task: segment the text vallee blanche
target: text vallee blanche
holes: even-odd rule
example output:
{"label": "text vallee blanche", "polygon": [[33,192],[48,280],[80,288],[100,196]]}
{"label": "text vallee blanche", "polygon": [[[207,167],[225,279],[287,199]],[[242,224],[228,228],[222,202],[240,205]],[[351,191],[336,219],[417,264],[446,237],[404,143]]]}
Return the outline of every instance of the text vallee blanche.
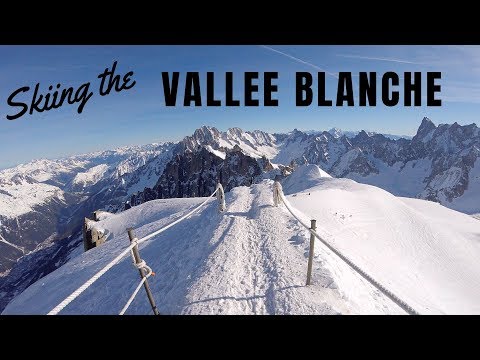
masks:
{"label": "text vallee blanche", "polygon": [[[215,86],[218,81],[214,72],[206,72],[201,79],[199,72],[186,72],[182,82],[184,86],[182,106],[208,106],[217,107],[222,106],[233,107],[278,106],[280,101],[274,96],[278,91],[278,85],[273,82],[278,79],[278,72],[245,72],[242,77],[243,87],[242,96],[233,92],[236,79],[233,72],[225,72],[222,77],[225,92],[224,101],[217,98]],[[14,115],[7,115],[7,120],[14,120],[27,113],[31,115],[35,112],[41,112],[59,108],[66,102],[72,105],[78,103],[77,112],[81,114],[86,104],[93,94],[90,90],[90,81],[74,89],[73,87],[63,88],[60,92],[61,84],[57,84],[54,92],[52,84],[48,87],[49,91],[39,95],[40,83],[36,84],[30,101],[19,98],[28,96],[31,87],[25,86],[16,90],[8,97],[7,104],[14,108],[20,108]],[[355,106],[355,92],[351,72],[338,72],[336,88],[331,91],[337,96],[329,99],[326,93],[326,72],[318,72],[315,87],[313,74],[307,72],[295,72],[295,104],[302,107],[314,105],[321,106]],[[442,77],[440,72],[426,72],[426,97],[422,96],[422,72],[404,72],[403,77],[403,106],[422,106],[422,99],[426,98],[427,106],[441,106],[441,100],[435,97],[441,90],[441,86],[435,82]],[[114,61],[111,71],[107,67],[98,77],[100,81],[98,91],[101,96],[109,95],[113,88],[117,92],[133,88],[137,82],[133,78],[134,72],[130,71],[124,75],[115,74],[118,61]],[[377,72],[358,72],[357,84],[358,106],[377,106]],[[386,72],[380,78],[382,104],[389,107],[399,105],[401,96],[398,88],[400,84],[400,76],[394,72]],[[177,98],[181,76],[180,72],[161,72],[165,106],[177,106]],[[259,97],[260,85],[263,90],[263,97]],[[316,102],[313,101],[316,90]]]}

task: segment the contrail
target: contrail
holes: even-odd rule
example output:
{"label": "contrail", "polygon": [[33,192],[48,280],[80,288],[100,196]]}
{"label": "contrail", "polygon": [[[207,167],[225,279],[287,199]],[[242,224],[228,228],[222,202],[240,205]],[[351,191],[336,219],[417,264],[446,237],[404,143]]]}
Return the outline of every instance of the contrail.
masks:
{"label": "contrail", "polygon": [[291,55],[268,46],[264,45],[257,45],[264,48],[282,55],[300,63],[314,68],[319,71],[324,72],[338,79],[338,75],[336,73],[332,73],[327,71],[316,65],[298,58]]}
{"label": "contrail", "polygon": [[361,59],[370,60],[383,61],[399,63],[412,64],[425,65],[425,63],[416,62],[391,58],[373,57],[364,56],[350,55],[337,54],[336,56],[341,57],[348,58]]}

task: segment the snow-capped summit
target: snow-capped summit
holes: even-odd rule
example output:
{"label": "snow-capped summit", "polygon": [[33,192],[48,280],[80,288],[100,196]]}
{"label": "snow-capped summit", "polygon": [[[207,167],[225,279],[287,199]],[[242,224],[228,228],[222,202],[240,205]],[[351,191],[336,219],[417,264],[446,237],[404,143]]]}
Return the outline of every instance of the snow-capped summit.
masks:
{"label": "snow-capped summit", "polygon": [[264,154],[270,157],[276,153],[275,138],[273,135],[258,130],[252,131],[244,131],[239,128],[230,128],[224,133],[213,127],[203,126],[196,130],[192,136],[186,136],[181,143],[185,151],[195,151],[200,147],[204,147],[216,155],[224,158],[226,152],[232,149],[236,146],[240,147],[246,154],[254,158],[261,158]]}
{"label": "snow-capped summit", "polygon": [[342,130],[338,128],[334,128],[336,127],[333,128],[328,131],[333,137],[338,138],[342,136],[343,134]]}

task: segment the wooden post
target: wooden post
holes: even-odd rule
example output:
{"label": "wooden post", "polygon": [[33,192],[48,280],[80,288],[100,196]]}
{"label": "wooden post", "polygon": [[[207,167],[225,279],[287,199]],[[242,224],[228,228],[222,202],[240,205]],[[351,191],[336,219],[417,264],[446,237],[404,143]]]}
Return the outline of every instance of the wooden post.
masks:
{"label": "wooden post", "polygon": [[279,202],[278,188],[278,181],[275,181],[274,184],[273,190],[273,194],[274,206],[277,207]]}
{"label": "wooden post", "polygon": [[217,199],[219,203],[219,211],[222,212],[226,210],[225,197],[223,187],[221,183],[219,182],[218,181],[217,188]]}
{"label": "wooden post", "polygon": [[273,189],[274,205],[276,208],[282,201],[281,197],[280,195],[283,190],[281,185],[279,181],[277,180],[275,180]]}
{"label": "wooden post", "polygon": [[[147,278],[144,282],[144,287],[147,294],[148,299],[151,305],[153,311],[155,315],[159,315],[151,290],[148,283],[148,282]],[[137,245],[132,249],[133,253],[136,264],[138,264],[142,261],[139,254],[138,245]],[[133,231],[133,228],[128,228],[127,230],[130,241],[131,243],[135,238]],[[139,272],[142,279],[145,278],[145,271],[142,267],[141,269],[140,267]]]}
{"label": "wooden post", "polygon": [[[310,285],[311,283],[311,278],[313,261],[314,251],[314,243],[315,237],[311,232],[310,234],[310,244],[309,255],[307,273],[307,278],[306,285]],[[314,231],[316,230],[316,220],[311,220],[311,227],[310,229]]]}
{"label": "wooden post", "polygon": [[84,250],[85,252],[89,250],[91,248],[89,239],[91,238],[90,235],[87,225],[87,218],[85,218],[84,221],[83,228],[82,226],[83,238]]}

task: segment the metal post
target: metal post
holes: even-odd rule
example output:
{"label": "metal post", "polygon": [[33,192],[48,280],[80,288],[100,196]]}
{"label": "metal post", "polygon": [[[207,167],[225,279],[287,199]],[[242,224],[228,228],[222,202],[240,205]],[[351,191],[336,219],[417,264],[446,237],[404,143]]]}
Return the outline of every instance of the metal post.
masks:
{"label": "metal post", "polygon": [[278,194],[279,182],[275,180],[273,190],[273,194],[274,206],[277,207],[279,203],[279,192]]}
{"label": "metal post", "polygon": [[225,197],[223,187],[221,183],[219,182],[218,181],[217,188],[217,199],[219,203],[219,211],[222,212],[226,210]]}
{"label": "metal post", "polygon": [[[314,243],[315,237],[310,231],[310,244],[309,255],[307,273],[307,278],[306,285],[310,285],[311,283],[311,277],[313,260],[314,252]],[[316,220],[311,219],[311,227],[310,229],[314,231],[316,230]]]}
{"label": "metal post", "polygon": [[[148,299],[151,305],[153,311],[155,315],[159,315],[159,313],[155,304],[155,302],[150,288],[147,279],[145,279],[144,283],[144,287],[147,294]],[[135,245],[132,250],[136,264],[138,264],[142,261],[139,254],[138,245]],[[127,230],[130,241],[131,243],[135,238],[133,231],[133,228],[128,228]],[[145,278],[145,271],[142,267],[141,269],[140,267],[139,272],[142,279]]]}

